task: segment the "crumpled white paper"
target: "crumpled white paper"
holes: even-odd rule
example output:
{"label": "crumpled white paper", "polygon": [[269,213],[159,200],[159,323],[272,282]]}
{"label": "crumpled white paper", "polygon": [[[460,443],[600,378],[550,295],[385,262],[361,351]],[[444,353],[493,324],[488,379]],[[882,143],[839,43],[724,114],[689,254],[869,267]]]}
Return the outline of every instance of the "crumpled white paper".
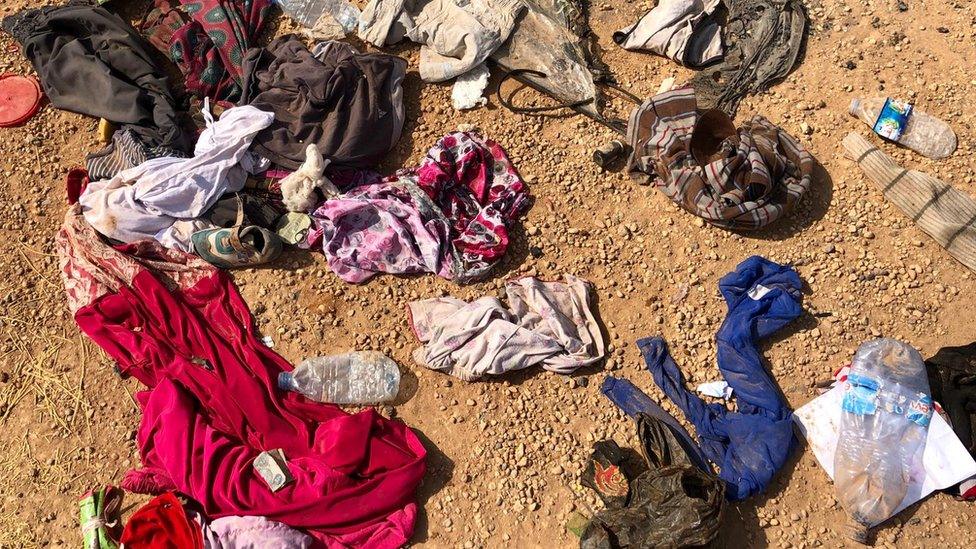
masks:
{"label": "crumpled white paper", "polygon": [[487,98],[483,97],[483,93],[488,84],[489,74],[489,70],[483,62],[457,78],[452,90],[452,104],[455,110],[466,110],[475,108],[487,104]]}

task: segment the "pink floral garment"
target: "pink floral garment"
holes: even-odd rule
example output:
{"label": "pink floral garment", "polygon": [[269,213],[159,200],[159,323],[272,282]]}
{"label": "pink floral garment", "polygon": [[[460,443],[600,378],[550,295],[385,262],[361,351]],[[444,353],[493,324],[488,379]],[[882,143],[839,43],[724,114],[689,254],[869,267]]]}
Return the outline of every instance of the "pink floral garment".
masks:
{"label": "pink floral garment", "polygon": [[334,272],[347,282],[360,283],[379,273],[435,273],[445,278],[466,282],[485,275],[505,253],[509,242],[507,225],[527,209],[530,199],[527,188],[501,147],[497,143],[470,132],[456,132],[443,137],[430,151],[420,167],[402,170],[378,183],[358,187],[337,198],[324,202],[313,215],[323,240],[323,249]]}

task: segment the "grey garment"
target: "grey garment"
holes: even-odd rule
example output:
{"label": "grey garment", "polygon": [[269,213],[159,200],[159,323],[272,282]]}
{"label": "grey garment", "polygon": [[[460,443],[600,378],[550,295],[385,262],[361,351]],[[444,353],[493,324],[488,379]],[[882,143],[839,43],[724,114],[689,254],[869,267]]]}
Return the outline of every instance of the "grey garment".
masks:
{"label": "grey garment", "polygon": [[422,45],[420,56],[420,74],[423,81],[436,82],[448,80],[461,75],[481,64],[507,40],[525,6],[518,0],[371,0],[364,10],[360,23],[360,38],[379,47],[399,42],[403,37]]}
{"label": "grey garment", "polygon": [[691,82],[697,93],[699,106],[705,109],[718,108],[734,116],[740,101],[747,95],[764,91],[787,76],[798,63],[809,23],[807,15],[800,0],[722,0],[728,12],[727,19],[724,29],[725,54],[722,62],[699,73]]}
{"label": "grey garment", "polygon": [[[127,21],[101,7],[90,6],[81,0],[71,0],[68,5],[26,10],[4,18],[1,26],[22,45],[24,54],[36,70],[48,100],[57,108],[111,121],[135,132],[146,145],[167,147],[183,151],[192,150],[192,136],[182,129],[177,103],[170,91],[165,72],[155,61],[150,46]],[[10,2],[3,2],[6,9]]]}
{"label": "grey garment", "polygon": [[545,282],[528,277],[506,283],[508,307],[495,297],[484,297],[469,303],[448,297],[430,299],[413,302],[408,305],[413,330],[424,346],[414,351],[415,360],[426,367],[443,371],[467,381],[476,380],[486,375],[497,375],[538,365],[556,373],[568,374],[583,366],[592,364],[604,358],[606,350],[604,339],[596,317],[590,284],[584,280],[567,274],[564,282]]}
{"label": "grey garment", "polygon": [[129,129],[117,130],[113,135],[112,142],[100,151],[89,155],[86,159],[86,168],[91,180],[97,180],[110,179],[120,172],[134,167],[154,158],[168,157],[187,158],[186,154],[178,150],[164,147],[151,147],[145,144],[135,132]]}
{"label": "grey garment", "polygon": [[[394,132],[397,140],[401,133],[405,120],[406,113],[403,98],[403,81],[406,75],[405,62],[403,69],[396,71],[390,81],[388,87],[384,86],[384,90],[389,89],[388,96],[396,126]],[[312,56],[325,63],[340,61],[363,55],[355,47],[340,41],[328,40],[317,43],[312,50]]]}
{"label": "grey garment", "polygon": [[608,67],[598,59],[599,46],[588,22],[588,0],[524,0],[529,9],[518,20],[510,38],[490,58],[512,78],[553,98],[549,105],[572,105],[573,110],[620,131],[624,131],[625,123],[605,117],[602,113],[604,105],[603,96],[595,82],[612,80]]}
{"label": "grey garment", "polygon": [[404,122],[402,85],[408,63],[401,58],[379,53],[362,54],[350,45],[340,42],[327,42],[317,45],[314,55],[297,35],[285,35],[274,40],[265,48],[251,48],[246,54],[243,65],[245,75],[242,102],[275,114],[274,123],[256,136],[252,150],[284,168],[296,171],[306,160],[306,147],[312,143],[333,166],[369,168],[381,160],[395,145],[401,134]]}
{"label": "grey garment", "polygon": [[721,0],[661,0],[656,7],[645,14],[635,24],[613,33],[613,41],[623,48],[629,50],[646,50],[671,59],[685,66],[698,67],[714,62],[722,57],[722,45],[721,28],[719,19]]}
{"label": "grey garment", "polygon": [[955,258],[971,270],[976,271],[976,201],[971,196],[956,189],[940,180],[921,172],[905,169],[895,163],[891,158],[860,135],[852,132],[842,142],[848,155],[856,161],[869,179],[881,188],[885,198],[893,203],[916,223],[920,229],[933,238]]}

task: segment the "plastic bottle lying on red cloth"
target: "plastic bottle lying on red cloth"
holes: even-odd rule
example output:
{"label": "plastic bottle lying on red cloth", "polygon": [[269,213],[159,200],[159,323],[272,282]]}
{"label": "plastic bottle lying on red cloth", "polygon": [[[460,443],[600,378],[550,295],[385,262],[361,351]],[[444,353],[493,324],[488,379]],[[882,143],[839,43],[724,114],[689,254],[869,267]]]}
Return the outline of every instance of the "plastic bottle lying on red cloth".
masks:
{"label": "plastic bottle lying on red cloth", "polygon": [[[81,329],[117,361],[121,374],[134,376],[150,389],[137,395],[144,414],[137,438],[144,467],[127,473],[122,486],[133,492],[157,494],[174,489],[197,500],[211,518],[232,515],[257,515],[305,530],[329,546],[399,547],[411,537],[416,517],[415,491],[425,472],[425,450],[416,435],[403,423],[385,419],[371,409],[351,416],[334,405],[314,403],[298,395],[276,390],[277,375],[293,367],[256,338],[248,307],[227,275],[198,259],[147,240],[113,248],[104,243],[74,208],[69,211],[57,242],[69,304]],[[274,493],[251,467],[260,451],[282,448],[295,481]]]}

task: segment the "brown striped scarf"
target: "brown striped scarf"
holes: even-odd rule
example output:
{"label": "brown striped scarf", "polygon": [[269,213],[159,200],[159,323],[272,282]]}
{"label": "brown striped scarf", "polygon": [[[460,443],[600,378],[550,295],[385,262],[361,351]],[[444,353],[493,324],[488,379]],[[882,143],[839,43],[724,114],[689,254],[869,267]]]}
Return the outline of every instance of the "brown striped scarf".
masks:
{"label": "brown striped scarf", "polygon": [[869,179],[881,189],[885,197],[911,218],[922,230],[934,239],[954,257],[971,270],[976,271],[976,201],[969,195],[956,189],[939,179],[918,171],[905,169],[859,134],[851,133],[842,142],[848,155],[857,162]]}
{"label": "brown striped scarf", "polygon": [[797,204],[811,186],[814,158],[783,130],[758,115],[737,129],[737,136],[730,137],[722,143],[719,156],[704,164],[699,164],[691,154],[691,137],[700,116],[693,88],[685,87],[662,93],[650,98],[632,112],[628,126],[628,141],[632,150],[627,170],[636,177],[646,178],[678,205],[714,225],[730,229],[759,229],[780,218]]}

